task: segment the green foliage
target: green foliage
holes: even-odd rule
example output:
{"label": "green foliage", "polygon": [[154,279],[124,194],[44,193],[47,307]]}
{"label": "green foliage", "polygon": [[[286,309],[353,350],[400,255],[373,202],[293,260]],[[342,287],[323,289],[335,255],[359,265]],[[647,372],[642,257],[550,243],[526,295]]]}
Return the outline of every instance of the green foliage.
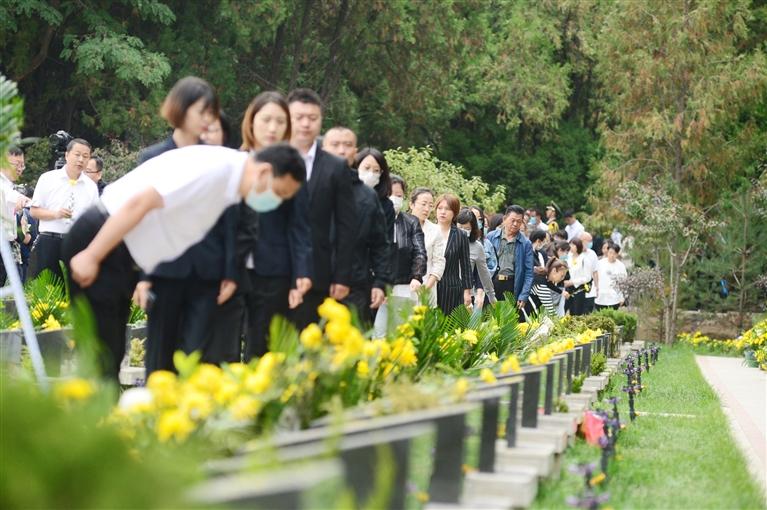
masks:
{"label": "green foliage", "polygon": [[18,183],[34,186],[41,175],[46,172],[52,169],[55,161],[53,157],[52,148],[47,136],[38,139],[33,143],[25,148],[25,158],[26,168],[22,175],[18,179]]}
{"label": "green foliage", "polygon": [[590,363],[590,373],[593,375],[599,375],[605,370],[606,366],[606,357],[603,352],[599,352],[592,355]]}
{"label": "green foliage", "polygon": [[102,158],[104,162],[103,179],[107,182],[111,182],[118,179],[135,168],[137,164],[138,151],[131,151],[126,144],[116,139],[111,139],[107,148],[96,148],[93,154]]}
{"label": "green foliage", "polygon": [[[11,145],[17,144],[20,138],[20,131],[23,121],[23,102],[18,93],[17,85],[0,73],[0,154],[4,155]],[[4,157],[0,162],[0,169],[7,165]]]}
{"label": "green foliage", "polygon": [[576,394],[581,392],[583,384],[585,380],[586,376],[585,371],[577,376],[574,376],[572,380],[572,393]]}
{"label": "green foliage", "polygon": [[142,323],[147,321],[147,317],[146,312],[133,302],[131,302],[130,313],[129,311],[128,322],[129,325],[133,324]]}
{"label": "green foliage", "polygon": [[590,175],[590,169],[597,154],[597,137],[590,129],[579,126],[575,121],[566,121],[559,126],[545,143],[531,143],[521,140],[518,133],[499,124],[486,113],[474,120],[465,120],[455,123],[454,128],[446,133],[438,151],[439,157],[462,164],[465,174],[477,175],[492,186],[501,184],[507,188],[504,203],[515,203],[542,208],[553,200],[563,209],[581,210],[586,205],[586,192],[593,179]]}
{"label": "green foliage", "polygon": [[50,395],[43,395],[26,383],[8,380],[3,373],[0,423],[3,433],[0,438],[4,461],[0,465],[0,505],[4,508],[51,508],[55,507],[78,508],[168,508],[182,505],[183,486],[195,479],[199,459],[190,459],[190,450],[176,452],[172,458],[159,448],[145,449],[140,456],[123,440],[117,427],[102,421],[113,401],[110,392],[86,403],[57,401]]}
{"label": "green foliage", "polygon": [[595,312],[594,315],[610,318],[614,322],[616,326],[623,326],[622,335],[622,341],[627,342],[633,342],[636,336],[637,322],[637,315],[632,313],[621,310],[603,309],[602,310]]}
{"label": "green foliage", "polygon": [[448,192],[456,194],[464,206],[479,205],[488,210],[497,210],[502,204],[505,197],[505,189],[501,186],[491,187],[476,176],[469,178],[464,177],[460,167],[448,162],[439,160],[428,146],[420,149],[416,148],[389,150],[385,152],[386,159],[392,172],[403,177],[407,184],[409,191],[419,186],[424,186],[433,189],[437,195]]}
{"label": "green foliage", "polygon": [[67,326],[70,322],[68,310],[69,304],[64,283],[60,278],[48,270],[44,270],[40,275],[25,284],[24,293],[34,326],[38,328],[43,327],[52,316],[61,326]]}

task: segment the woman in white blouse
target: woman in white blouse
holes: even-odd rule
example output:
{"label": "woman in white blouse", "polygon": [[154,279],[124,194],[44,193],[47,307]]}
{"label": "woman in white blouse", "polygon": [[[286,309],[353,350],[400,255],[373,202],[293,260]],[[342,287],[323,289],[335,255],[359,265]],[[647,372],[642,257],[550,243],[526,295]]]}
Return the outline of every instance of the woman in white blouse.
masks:
{"label": "woman in white blouse", "polygon": [[420,187],[411,192],[410,203],[411,213],[419,220],[424,234],[425,246],[427,254],[427,270],[423,285],[430,291],[429,304],[437,307],[437,294],[436,289],[438,281],[442,278],[445,267],[445,242],[439,227],[428,220],[434,206],[434,195],[431,189]]}
{"label": "woman in white blouse", "polygon": [[585,312],[585,297],[591,287],[593,277],[593,273],[586,262],[586,253],[584,252],[583,243],[578,239],[574,239],[570,241],[570,252],[567,259],[570,277],[570,279],[565,281],[565,286],[570,294],[570,298],[568,300],[570,315],[583,315]]}
{"label": "woman in white blouse", "polygon": [[625,298],[618,286],[618,281],[626,277],[627,273],[626,267],[618,258],[620,251],[620,247],[611,241],[607,242],[608,247],[607,256],[599,260],[597,267],[598,276],[598,293],[595,302],[596,310],[607,308],[617,309],[624,304]]}

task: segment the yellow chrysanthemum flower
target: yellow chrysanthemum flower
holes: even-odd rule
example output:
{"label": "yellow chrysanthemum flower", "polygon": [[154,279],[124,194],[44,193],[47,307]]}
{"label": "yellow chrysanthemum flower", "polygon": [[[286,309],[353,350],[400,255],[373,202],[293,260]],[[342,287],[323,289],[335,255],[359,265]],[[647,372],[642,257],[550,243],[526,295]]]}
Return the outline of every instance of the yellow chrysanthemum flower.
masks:
{"label": "yellow chrysanthemum flower", "polygon": [[57,398],[63,401],[80,401],[88,398],[95,393],[95,386],[89,381],[84,379],[76,378],[58,383],[55,387],[54,393]]}
{"label": "yellow chrysanthemum flower", "polygon": [[460,399],[464,398],[469,388],[469,382],[464,378],[459,378],[456,382],[453,388],[453,394],[455,398]]}
{"label": "yellow chrysanthemum flower", "polygon": [[299,337],[302,345],[306,348],[311,350],[315,350],[321,347],[322,343],[322,331],[316,323],[311,323],[302,331]]}
{"label": "yellow chrysanthemum flower", "polygon": [[518,359],[516,355],[512,355],[505,359],[501,366],[501,373],[507,373],[511,372],[515,373],[520,371],[521,367]]}
{"label": "yellow chrysanthemum flower", "polygon": [[348,336],[353,328],[351,326],[348,322],[344,322],[332,320],[325,325],[325,333],[332,344],[341,344]]}
{"label": "yellow chrysanthemum flower", "polygon": [[318,308],[318,314],[323,318],[329,321],[333,321],[348,324],[351,322],[351,313],[347,307],[331,298],[326,298],[322,304]]}
{"label": "yellow chrysanthemum flower", "polygon": [[366,361],[362,360],[363,361],[359,361],[356,368],[356,372],[358,376],[362,378],[366,378],[369,376],[369,372],[370,372],[368,363]]}
{"label": "yellow chrysanthemum flower", "polygon": [[466,329],[461,335],[462,339],[464,340],[471,345],[475,345],[478,341],[478,337],[476,331],[472,329]]}
{"label": "yellow chrysanthemum flower", "polygon": [[480,371],[480,376],[479,376],[482,381],[488,384],[492,384],[497,382],[497,380],[495,376],[492,371],[488,368],[485,368]]}
{"label": "yellow chrysanthemum flower", "polygon": [[195,427],[193,422],[187,414],[178,409],[174,409],[165,411],[161,414],[156,426],[156,431],[160,441],[165,442],[171,439],[175,439],[178,441],[183,441],[193,432]]}

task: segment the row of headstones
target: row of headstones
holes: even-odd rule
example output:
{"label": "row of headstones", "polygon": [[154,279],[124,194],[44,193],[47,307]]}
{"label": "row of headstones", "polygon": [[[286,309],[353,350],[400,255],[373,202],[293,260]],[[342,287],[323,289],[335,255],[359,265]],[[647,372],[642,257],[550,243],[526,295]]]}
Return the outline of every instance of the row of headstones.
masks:
{"label": "row of headstones", "polygon": [[[574,435],[583,412],[596,397],[596,392],[606,384],[608,372],[592,377],[593,386],[582,395],[572,394],[573,380],[583,374],[589,377],[592,356],[596,353],[610,354],[610,336],[604,335],[592,342],[555,357],[543,366],[524,366],[520,374],[500,376],[495,384],[478,384],[463,403],[434,409],[362,419],[359,412],[340,428],[325,424],[303,431],[282,433],[268,441],[250,445],[233,457],[209,463],[210,480],[195,488],[190,495],[194,501],[209,504],[224,504],[231,507],[290,509],[311,506],[302,496],[314,486],[340,476],[361,507],[375,494],[383,461],[393,463],[394,478],[389,491],[388,508],[404,508],[409,486],[411,442],[428,433],[434,433],[433,460],[428,492],[429,508],[486,506],[505,507],[526,507],[535,499],[539,480],[556,472],[561,455]],[[468,416],[475,411],[480,412],[478,469],[466,472],[464,462],[467,446]],[[279,463],[287,463],[325,455],[325,459],[314,464],[303,462],[297,467],[286,464],[284,469],[244,474],[254,459],[276,453]],[[575,410],[568,413],[554,412],[558,398],[564,398]],[[327,444],[333,442],[338,451],[337,460],[327,460]],[[620,359],[608,360],[609,371],[617,369]],[[506,417],[501,421],[501,406],[507,407]],[[499,424],[506,436],[499,440]],[[539,410],[541,397],[543,401],[541,416]]]}
{"label": "row of headstones", "polygon": [[[65,365],[71,361],[71,350],[67,344],[73,335],[73,329],[68,327],[62,329],[46,331],[36,331],[36,336],[43,360],[47,376],[52,377],[58,377],[66,373]],[[20,365],[22,356],[22,347],[26,342],[20,329],[0,331],[0,363],[5,363],[13,365]],[[129,352],[131,340],[146,337],[146,325],[130,325],[126,330],[126,353]],[[135,372],[143,378],[144,371],[141,369]]]}

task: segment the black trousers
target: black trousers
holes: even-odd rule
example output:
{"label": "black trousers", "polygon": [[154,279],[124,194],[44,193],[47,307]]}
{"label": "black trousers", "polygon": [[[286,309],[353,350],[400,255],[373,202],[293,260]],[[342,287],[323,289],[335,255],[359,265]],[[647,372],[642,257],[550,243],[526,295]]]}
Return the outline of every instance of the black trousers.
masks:
{"label": "black trousers", "polygon": [[569,304],[569,311],[571,315],[578,316],[585,314],[586,304],[585,291],[581,290],[581,291],[573,293],[567,301],[568,306]]}
{"label": "black trousers", "polygon": [[371,325],[373,320],[372,311],[370,307],[371,303],[370,299],[372,288],[371,284],[362,284],[358,285],[352,285],[349,295],[342,301],[347,307],[356,309],[361,324],[366,328]]}
{"label": "black trousers", "polygon": [[255,357],[260,357],[268,351],[268,337],[271,321],[277,315],[288,317],[289,313],[288,300],[288,295],[291,288],[291,277],[284,276],[270,277],[260,276],[252,270],[247,270],[253,290],[246,296],[247,320],[245,354],[244,358],[246,362]]}
{"label": "black trousers", "polygon": [[[90,305],[98,336],[105,348],[98,356],[104,374],[116,380],[119,376],[120,365],[125,354],[126,344],[126,325],[130,308],[131,297],[138,279],[138,270],[125,244],[121,243],[102,261],[97,279],[90,287],[82,288],[69,278],[70,293],[73,300],[84,297]],[[84,213],[75,223],[61,245],[62,257],[68,269],[71,258],[88,246],[108,217],[106,213],[94,207]]]}
{"label": "black trousers", "polygon": [[31,251],[29,275],[30,279],[36,278],[39,274],[45,270],[49,270],[58,277],[63,279],[63,275],[59,263],[62,259],[62,249],[63,239],[54,235],[50,235],[44,232],[39,234]]}
{"label": "black trousers", "polygon": [[618,310],[620,306],[619,304],[611,305],[601,305],[597,304],[596,303],[595,308],[598,312],[600,310],[607,309]]}
{"label": "black trousers", "polygon": [[584,299],[584,314],[592,313],[594,311],[595,307],[595,297],[587,297],[585,298]]}
{"label": "black trousers", "polygon": [[147,376],[157,370],[174,370],[173,355],[175,351],[180,350],[188,354],[195,351],[205,352],[208,330],[220,288],[220,282],[200,280],[192,275],[186,278],[178,278],[151,277],[152,289],[155,299],[148,316],[147,326],[146,369]]}
{"label": "black trousers", "polygon": [[238,290],[230,299],[221,305],[216,306],[211,316],[208,332],[205,339],[202,362],[215,364],[239,362],[241,358],[241,346],[246,309],[245,298]]}
{"label": "black trousers", "polygon": [[501,301],[506,299],[504,294],[507,293],[514,294],[514,278],[512,277],[506,280],[499,280],[497,275],[493,277],[493,282],[496,299]]}
{"label": "black trousers", "polygon": [[327,292],[330,290],[326,287],[320,290],[313,288],[304,296],[303,302],[291,315],[291,319],[297,327],[301,330],[311,323],[319,321],[318,308],[328,296]]}

